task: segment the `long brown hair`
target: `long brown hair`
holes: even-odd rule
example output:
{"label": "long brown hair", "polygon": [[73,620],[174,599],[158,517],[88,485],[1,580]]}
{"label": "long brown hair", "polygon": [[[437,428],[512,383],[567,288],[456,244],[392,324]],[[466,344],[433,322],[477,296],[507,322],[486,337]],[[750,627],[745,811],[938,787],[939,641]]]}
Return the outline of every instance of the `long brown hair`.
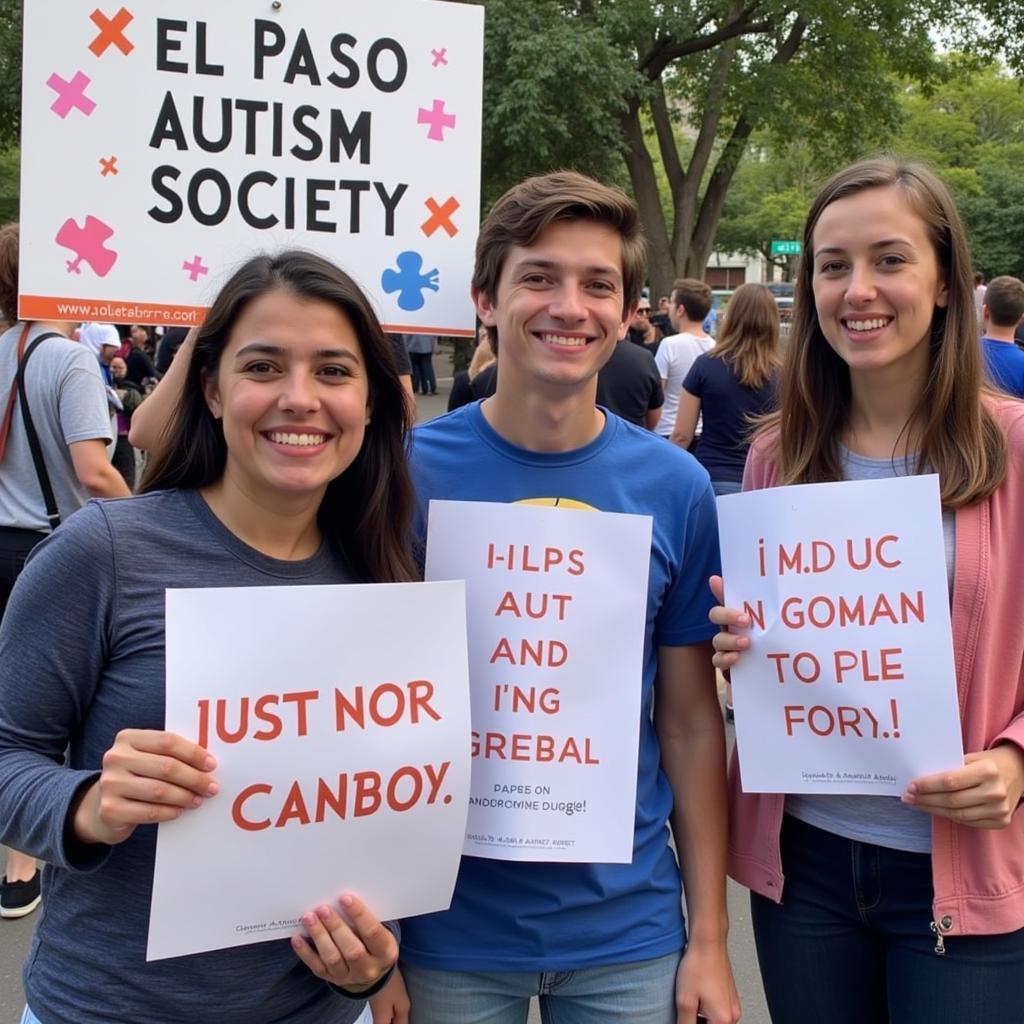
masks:
{"label": "long brown hair", "polygon": [[11,222],[0,228],[0,319],[12,324],[17,320],[17,303],[19,292],[19,246],[20,230],[18,224]]}
{"label": "long brown hair", "polygon": [[781,483],[820,482],[841,479],[839,440],[852,411],[849,367],[828,344],[819,324],[813,296],[813,231],[824,209],[835,201],[872,189],[896,187],[925,225],[947,290],[948,306],[934,308],[929,343],[929,370],[923,390],[904,432],[917,449],[917,470],[938,472],[943,506],[954,509],[991,496],[1004,479],[1007,459],[1005,437],[983,401],[983,372],[974,305],[971,263],[965,232],[954,202],[946,186],[924,165],[881,158],[858,162],[830,178],[810,207],[803,234],[803,249],[796,285],[793,324],[783,365],[780,410],[768,423],[779,428],[777,456]]}
{"label": "long brown hair", "polygon": [[207,408],[202,385],[204,374],[214,376],[234,325],[249,303],[270,291],[285,290],[302,299],[328,302],[350,321],[359,340],[368,375],[373,414],[358,455],[347,470],[329,484],[319,509],[318,521],[323,533],[343,551],[358,576],[374,582],[408,581],[418,576],[411,550],[413,490],[406,460],[405,442],[411,415],[399,376],[392,347],[362,291],[340,268],[312,253],[296,250],[254,257],[242,266],[221,289],[199,331],[179,404],[148,467],[140,493],[175,487],[199,488],[218,481],[224,473],[227,451],[222,425]]}
{"label": "long brown hair", "polygon": [[748,283],[738,287],[730,299],[719,327],[714,347],[707,355],[725,360],[742,386],[752,389],[761,388],[776,374],[781,364],[779,349],[779,314],[777,305],[771,292],[763,285]]}

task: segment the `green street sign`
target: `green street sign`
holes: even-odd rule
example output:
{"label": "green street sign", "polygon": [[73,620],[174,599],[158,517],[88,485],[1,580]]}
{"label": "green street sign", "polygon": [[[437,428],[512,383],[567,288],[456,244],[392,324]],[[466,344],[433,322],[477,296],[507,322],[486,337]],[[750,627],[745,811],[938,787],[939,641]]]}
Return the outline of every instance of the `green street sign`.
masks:
{"label": "green street sign", "polygon": [[772,256],[783,255],[798,255],[801,253],[802,245],[800,240],[782,240],[772,239],[770,251]]}

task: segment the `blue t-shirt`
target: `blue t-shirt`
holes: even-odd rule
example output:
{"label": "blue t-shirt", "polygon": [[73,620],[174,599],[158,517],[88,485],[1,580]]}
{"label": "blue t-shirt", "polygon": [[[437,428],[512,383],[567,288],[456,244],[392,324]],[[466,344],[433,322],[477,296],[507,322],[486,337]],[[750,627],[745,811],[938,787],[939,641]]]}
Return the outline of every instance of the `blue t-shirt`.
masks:
{"label": "blue t-shirt", "polygon": [[685,390],[701,400],[702,429],[694,453],[714,481],[741,482],[752,429],[751,417],[760,416],[775,408],[777,381],[774,377],[761,387],[755,389],[741,385],[728,361],[705,353],[696,359],[687,374],[682,385]]}
{"label": "blue t-shirt", "polygon": [[660,766],[660,749],[651,718],[658,645],[686,645],[704,641],[715,633],[706,616],[713,602],[706,580],[719,566],[715,503],[706,473],[685,452],[607,412],[601,435],[584,447],[568,452],[538,453],[510,445],[488,425],[477,402],[417,428],[412,444],[412,467],[421,505],[420,528],[430,499],[512,502],[528,499],[571,499],[604,511],[651,515],[653,528],[642,678],[634,683],[642,688],[634,857],[631,864],[527,863],[463,857],[451,909],[403,922],[402,958],[427,968],[476,971],[555,971],[655,958],[680,949],[685,943],[679,872],[669,842],[668,820],[673,794]]}
{"label": "blue t-shirt", "polygon": [[993,384],[1015,397],[1024,399],[1024,353],[1013,343],[983,337],[981,341],[987,374]]}

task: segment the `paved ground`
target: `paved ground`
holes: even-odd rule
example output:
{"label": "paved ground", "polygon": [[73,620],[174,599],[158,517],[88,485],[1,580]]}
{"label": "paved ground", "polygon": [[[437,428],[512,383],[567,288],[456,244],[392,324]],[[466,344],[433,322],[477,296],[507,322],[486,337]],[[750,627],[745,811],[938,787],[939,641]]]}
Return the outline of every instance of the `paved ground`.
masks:
{"label": "paved ground", "polygon": [[[731,923],[730,948],[736,979],[744,1009],[743,1024],[770,1024],[763,998],[750,929],[748,901],[745,891],[730,883],[729,904]],[[23,1003],[20,975],[21,964],[28,948],[36,915],[17,921],[0,921],[0,1024],[18,1024]],[[417,420],[423,421],[445,413],[451,384],[450,360],[443,351],[435,360],[440,393],[436,396],[417,396]],[[540,1017],[535,1007],[530,1014],[530,1024],[540,1024]],[[0,847],[0,856],[5,856],[5,851]]]}

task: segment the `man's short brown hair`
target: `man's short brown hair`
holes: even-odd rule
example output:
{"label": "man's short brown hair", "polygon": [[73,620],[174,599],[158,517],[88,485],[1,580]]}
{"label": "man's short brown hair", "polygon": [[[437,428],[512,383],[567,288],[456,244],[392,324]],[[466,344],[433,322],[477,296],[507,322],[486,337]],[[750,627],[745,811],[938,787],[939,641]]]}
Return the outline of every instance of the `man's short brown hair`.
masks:
{"label": "man's short brown hair", "polygon": [[682,306],[688,319],[692,321],[703,322],[711,309],[713,298],[711,287],[701,280],[685,278],[676,280],[672,289],[671,302],[673,306]]}
{"label": "man's short brown hair", "polygon": [[995,326],[1006,328],[1016,326],[1024,312],[1024,282],[1009,275],[995,277],[987,286],[983,303],[988,309],[990,323]]}
{"label": "man's short brown hair", "polygon": [[646,242],[643,236],[637,206],[621,189],[605,185],[577,172],[559,171],[526,179],[509,190],[496,202],[482,225],[477,243],[473,287],[496,303],[498,283],[508,252],[513,246],[524,247],[532,245],[545,229],[555,222],[588,221],[612,227],[621,237],[624,300],[623,315],[640,297],[646,265]]}

